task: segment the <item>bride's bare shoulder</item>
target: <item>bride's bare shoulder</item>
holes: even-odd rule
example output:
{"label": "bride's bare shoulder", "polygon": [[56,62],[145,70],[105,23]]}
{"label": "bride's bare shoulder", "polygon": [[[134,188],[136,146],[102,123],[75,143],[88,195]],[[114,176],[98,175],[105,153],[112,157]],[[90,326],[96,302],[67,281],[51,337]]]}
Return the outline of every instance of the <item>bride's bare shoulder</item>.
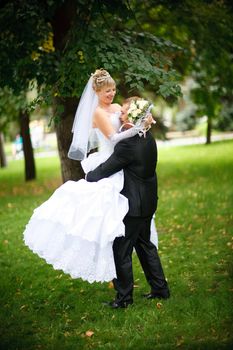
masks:
{"label": "bride's bare shoulder", "polygon": [[113,110],[113,112],[116,112],[121,111],[121,105],[117,103],[113,103],[115,104],[112,104]]}
{"label": "bride's bare shoulder", "polygon": [[[105,124],[110,124],[109,117],[108,118],[108,113],[102,108],[98,106],[95,111],[93,117],[93,127],[96,128],[96,127],[98,128],[102,131],[104,123]],[[104,131],[103,133],[105,134]]]}
{"label": "bride's bare shoulder", "polygon": [[107,112],[102,108],[98,106],[97,106],[94,113],[94,119],[98,118],[105,117],[107,116]]}

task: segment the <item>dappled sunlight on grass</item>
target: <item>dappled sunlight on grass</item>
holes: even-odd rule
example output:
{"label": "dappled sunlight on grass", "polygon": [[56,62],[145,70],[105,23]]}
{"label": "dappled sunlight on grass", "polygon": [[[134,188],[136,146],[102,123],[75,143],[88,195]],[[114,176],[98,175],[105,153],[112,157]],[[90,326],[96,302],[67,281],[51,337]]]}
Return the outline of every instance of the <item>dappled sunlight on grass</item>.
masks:
{"label": "dappled sunlight on grass", "polygon": [[[23,160],[13,161],[9,163],[8,167],[0,170],[0,196],[12,195],[15,196],[20,195],[24,196],[31,195],[39,195],[51,189],[55,189],[62,183],[61,178],[59,166],[59,160],[56,158],[49,158],[45,159],[36,159],[37,179],[35,180],[25,182],[24,177],[24,164]],[[48,168],[49,170],[49,175],[48,172]]]}

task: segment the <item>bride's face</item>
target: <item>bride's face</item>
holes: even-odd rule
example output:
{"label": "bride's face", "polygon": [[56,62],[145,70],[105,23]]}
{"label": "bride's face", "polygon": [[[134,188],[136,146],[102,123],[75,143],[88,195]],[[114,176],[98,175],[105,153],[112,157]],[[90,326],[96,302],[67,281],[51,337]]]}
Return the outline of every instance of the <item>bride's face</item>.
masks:
{"label": "bride's face", "polygon": [[107,85],[109,86],[102,87],[102,89],[96,92],[98,96],[100,102],[102,102],[104,104],[111,104],[115,96],[116,92],[116,86],[114,85]]}

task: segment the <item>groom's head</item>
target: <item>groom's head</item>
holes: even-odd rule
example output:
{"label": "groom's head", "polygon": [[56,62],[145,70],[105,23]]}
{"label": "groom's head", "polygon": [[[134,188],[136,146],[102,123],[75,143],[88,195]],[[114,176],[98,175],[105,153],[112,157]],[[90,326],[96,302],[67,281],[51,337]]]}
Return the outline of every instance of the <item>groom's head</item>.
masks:
{"label": "groom's head", "polygon": [[[120,117],[122,124],[123,129],[126,129],[131,128],[137,121],[137,124],[141,117],[142,118],[141,121],[143,124],[145,129],[148,130],[151,128],[151,125],[156,123],[151,113],[147,113],[144,117],[140,116],[142,113],[144,107],[145,109],[145,105],[147,106],[149,102],[137,96],[133,96],[123,101],[121,111],[121,115]],[[141,107],[139,102],[143,102]],[[136,116],[131,116],[136,113]],[[130,114],[130,119],[129,116],[129,112]]]}
{"label": "groom's head", "polygon": [[128,98],[123,101],[121,109],[121,116],[120,118],[123,124],[125,123],[129,123],[128,116],[128,112],[130,105],[132,101],[135,101],[140,99],[141,98],[137,96],[133,96],[133,97]]}

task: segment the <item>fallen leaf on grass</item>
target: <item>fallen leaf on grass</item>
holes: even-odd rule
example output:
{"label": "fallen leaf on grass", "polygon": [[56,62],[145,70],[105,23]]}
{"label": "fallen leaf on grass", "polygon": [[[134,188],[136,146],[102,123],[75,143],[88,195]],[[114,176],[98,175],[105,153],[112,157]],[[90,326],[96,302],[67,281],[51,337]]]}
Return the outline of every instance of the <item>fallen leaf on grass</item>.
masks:
{"label": "fallen leaf on grass", "polygon": [[110,283],[109,281],[108,287],[109,289],[113,289],[114,287],[112,280]]}
{"label": "fallen leaf on grass", "polygon": [[217,331],[213,328],[211,328],[212,333],[215,334],[216,332]]}
{"label": "fallen leaf on grass", "polygon": [[22,305],[20,308],[20,310],[22,310],[26,307],[28,306],[26,305]]}
{"label": "fallen leaf on grass", "polygon": [[184,342],[184,338],[185,337],[181,336],[177,338],[176,346],[178,347],[182,345]]}
{"label": "fallen leaf on grass", "polygon": [[90,330],[89,330],[85,332],[85,336],[88,337],[92,337],[94,334],[94,332]]}
{"label": "fallen leaf on grass", "polygon": [[162,307],[162,303],[158,302],[156,304],[157,309],[161,309]]}
{"label": "fallen leaf on grass", "polygon": [[70,332],[66,331],[65,333],[64,331],[64,336],[67,337],[68,337],[72,334]]}

